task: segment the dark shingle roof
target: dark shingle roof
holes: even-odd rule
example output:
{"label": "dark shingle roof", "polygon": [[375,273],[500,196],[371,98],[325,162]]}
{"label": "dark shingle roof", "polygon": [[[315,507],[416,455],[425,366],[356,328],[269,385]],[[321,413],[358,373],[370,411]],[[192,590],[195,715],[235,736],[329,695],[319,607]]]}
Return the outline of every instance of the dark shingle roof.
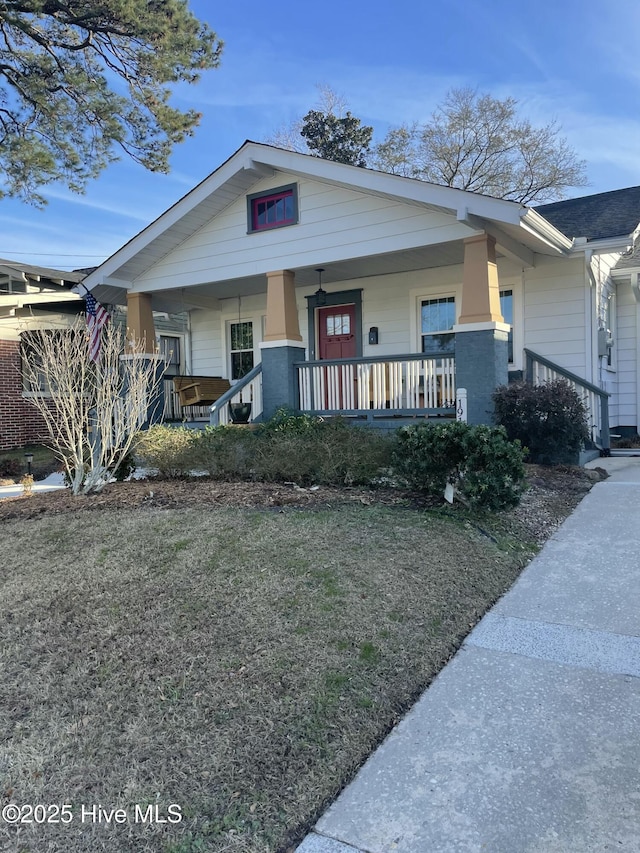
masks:
{"label": "dark shingle roof", "polygon": [[534,209],[568,237],[585,237],[589,240],[631,235],[640,222],[640,186],[632,187],[538,206]]}

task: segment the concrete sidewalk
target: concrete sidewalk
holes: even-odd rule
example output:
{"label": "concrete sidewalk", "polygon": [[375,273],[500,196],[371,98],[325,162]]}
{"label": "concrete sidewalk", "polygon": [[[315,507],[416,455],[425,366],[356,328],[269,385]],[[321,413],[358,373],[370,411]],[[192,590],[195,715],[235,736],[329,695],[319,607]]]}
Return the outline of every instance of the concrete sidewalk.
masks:
{"label": "concrete sidewalk", "polygon": [[507,593],[475,628],[457,654],[326,813],[298,848],[298,853],[591,853],[640,852],[640,458],[618,458],[590,463],[608,468],[612,477],[596,485]]}

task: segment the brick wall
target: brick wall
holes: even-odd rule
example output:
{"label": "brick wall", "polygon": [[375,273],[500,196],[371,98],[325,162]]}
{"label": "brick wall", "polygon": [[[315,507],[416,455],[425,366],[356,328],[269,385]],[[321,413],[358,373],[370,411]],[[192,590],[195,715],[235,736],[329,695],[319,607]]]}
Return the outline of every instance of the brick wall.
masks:
{"label": "brick wall", "polygon": [[20,344],[16,341],[0,341],[0,450],[12,449],[42,440],[48,436],[42,417],[33,405],[22,396],[22,379],[20,369]]}

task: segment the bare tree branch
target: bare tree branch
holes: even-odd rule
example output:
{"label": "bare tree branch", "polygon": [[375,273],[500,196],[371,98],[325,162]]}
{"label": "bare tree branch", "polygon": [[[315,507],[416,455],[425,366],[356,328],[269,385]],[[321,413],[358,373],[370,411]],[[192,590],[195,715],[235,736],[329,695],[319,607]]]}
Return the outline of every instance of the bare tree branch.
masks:
{"label": "bare tree branch", "polygon": [[103,328],[99,362],[95,364],[89,359],[89,341],[84,318],[79,317],[71,327],[54,331],[31,331],[23,334],[23,379],[29,389],[44,389],[47,393],[37,393],[27,398],[43,417],[54,450],[63,463],[73,494],[84,494],[101,491],[108,482],[113,472],[131,449],[137,432],[146,419],[149,406],[156,397],[167,365],[160,357],[148,357],[144,341],[127,341],[128,354],[124,355],[125,332],[114,323],[109,323]]}
{"label": "bare tree branch", "polygon": [[467,88],[451,90],[426,124],[392,128],[384,140],[374,148],[373,166],[382,170],[419,178],[436,183],[525,203],[549,201],[565,197],[568,188],[586,185],[585,165],[562,137],[555,121],[538,128],[517,116],[517,101],[511,97],[503,100]]}

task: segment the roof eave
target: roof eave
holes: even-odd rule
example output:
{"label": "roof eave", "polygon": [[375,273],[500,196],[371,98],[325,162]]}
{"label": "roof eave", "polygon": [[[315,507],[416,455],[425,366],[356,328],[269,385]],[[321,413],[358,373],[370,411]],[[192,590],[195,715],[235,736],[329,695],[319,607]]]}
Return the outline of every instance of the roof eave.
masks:
{"label": "roof eave", "polygon": [[555,252],[564,255],[569,254],[572,250],[575,242],[554,226],[540,214],[530,208],[524,208],[520,221],[521,227],[543,242],[546,246]]}

